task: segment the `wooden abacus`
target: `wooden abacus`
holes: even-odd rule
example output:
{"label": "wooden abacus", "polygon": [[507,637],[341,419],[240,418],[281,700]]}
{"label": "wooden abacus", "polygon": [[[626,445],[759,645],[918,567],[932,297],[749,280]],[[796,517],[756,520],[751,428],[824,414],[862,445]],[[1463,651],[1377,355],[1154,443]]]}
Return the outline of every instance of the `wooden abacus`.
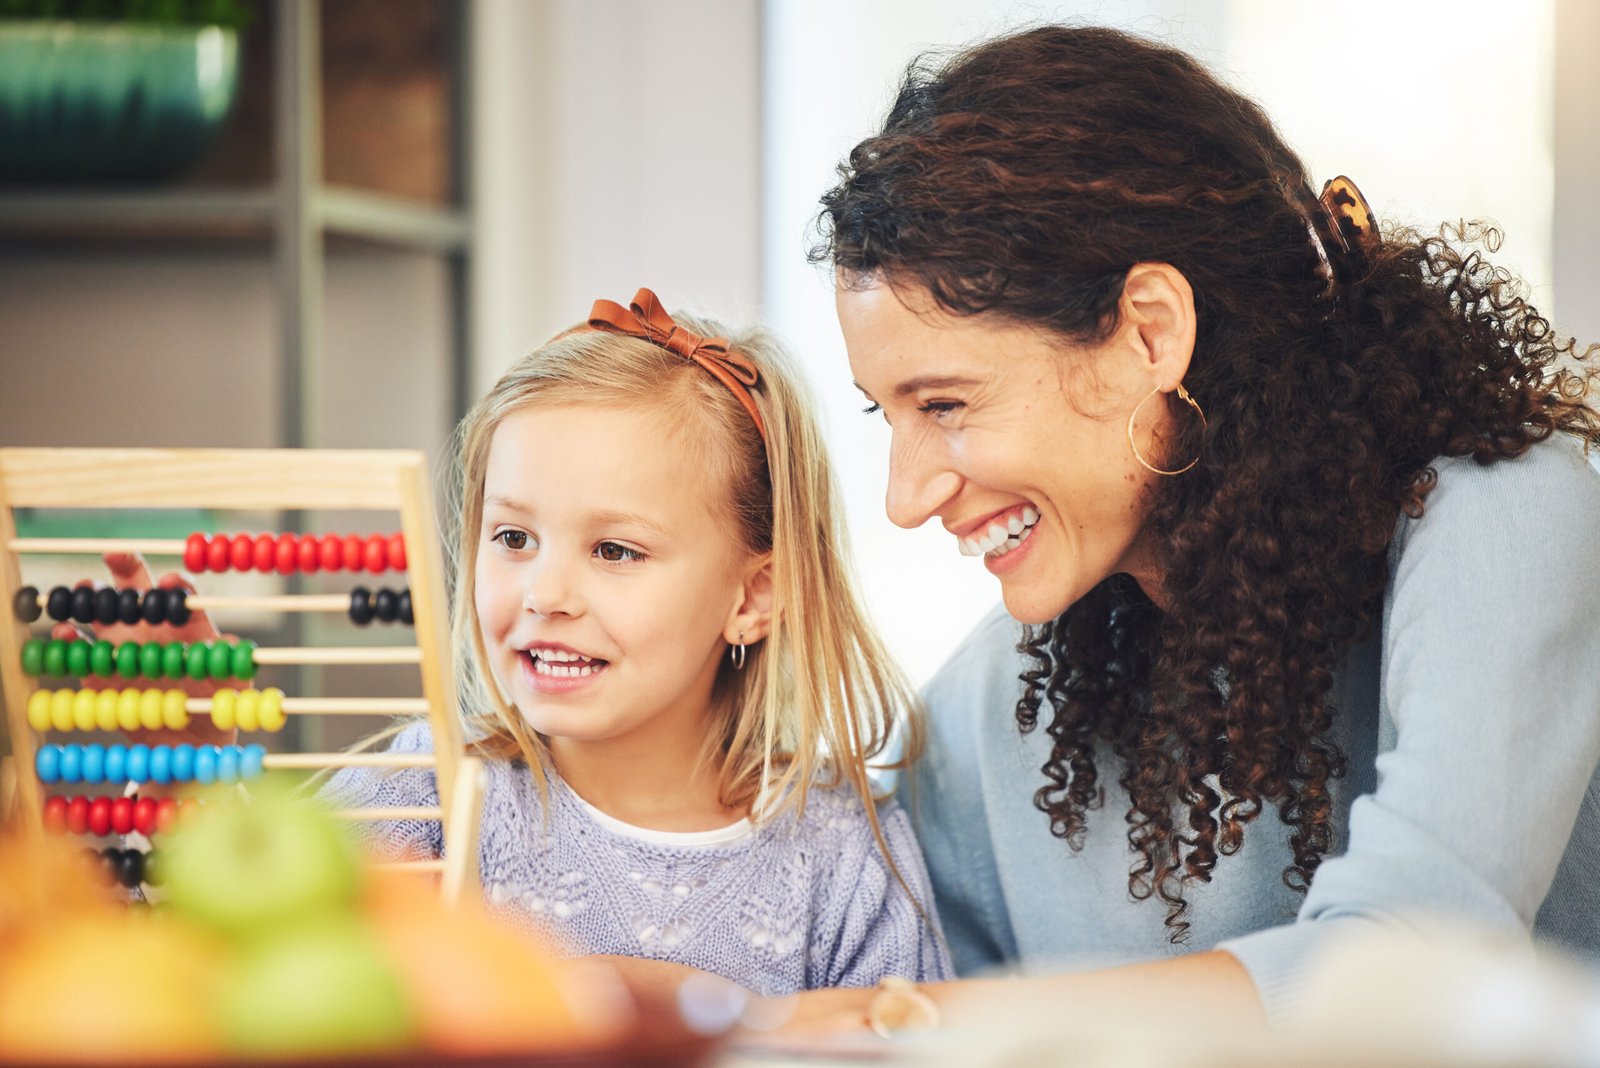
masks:
{"label": "wooden abacus", "polygon": [[[440,819],[446,859],[385,865],[439,873],[445,898],[452,902],[477,885],[477,836],[484,778],[480,761],[465,755],[453,679],[441,552],[425,461],[420,453],[397,451],[47,449],[0,448],[0,598],[6,621],[0,628],[0,676],[13,747],[16,807],[26,828],[41,834],[47,820],[40,737],[48,730],[181,728],[190,714],[211,714],[220,726],[275,729],[291,714],[422,714],[430,718],[435,753],[266,753],[258,746],[219,749],[45,746],[50,779],[70,760],[69,782],[85,780],[80,762],[94,765],[89,782],[150,777],[156,781],[230,780],[244,769],[432,766],[437,776],[441,808],[343,810],[348,819]],[[250,642],[196,646],[127,643],[112,653],[106,645],[41,643],[27,631],[52,597],[23,587],[20,558],[25,553],[102,553],[110,551],[181,556],[191,571],[406,570],[410,581],[407,595],[381,589],[376,600],[362,587],[345,595],[248,597],[117,594],[79,595],[72,617],[80,622],[142,619],[179,622],[194,610],[347,611],[359,623],[403,614],[414,627],[415,647],[258,649]],[[266,511],[336,509],[399,511],[400,534],[366,538],[192,535],[185,541],[101,538],[17,538],[14,512],[17,508],[168,508]],[[208,700],[156,689],[42,691],[40,677],[69,674],[153,678],[252,678],[256,664],[419,664],[422,695],[419,699],[283,697],[278,691],[222,690]],[[135,819],[132,806],[109,801],[93,809],[94,830],[104,834],[112,819],[120,832]],[[154,810],[139,808],[137,824],[147,830]],[[50,618],[63,618],[57,602]]]}

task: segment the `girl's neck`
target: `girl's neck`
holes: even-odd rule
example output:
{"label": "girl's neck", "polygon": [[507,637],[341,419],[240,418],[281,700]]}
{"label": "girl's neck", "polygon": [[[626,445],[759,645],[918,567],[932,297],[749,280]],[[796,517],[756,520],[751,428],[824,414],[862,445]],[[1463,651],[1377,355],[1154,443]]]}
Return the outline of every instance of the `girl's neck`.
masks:
{"label": "girl's neck", "polygon": [[725,827],[748,815],[747,811],[722,805],[719,799],[720,764],[701,760],[700,739],[677,740],[630,737],[594,742],[550,737],[547,744],[557,771],[572,790],[591,805],[615,819],[645,829],[674,832],[705,831]]}

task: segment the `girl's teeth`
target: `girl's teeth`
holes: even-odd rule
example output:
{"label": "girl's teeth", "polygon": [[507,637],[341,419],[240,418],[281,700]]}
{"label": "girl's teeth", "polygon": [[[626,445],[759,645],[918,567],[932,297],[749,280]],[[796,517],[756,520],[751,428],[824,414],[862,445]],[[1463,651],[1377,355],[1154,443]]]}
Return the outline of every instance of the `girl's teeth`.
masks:
{"label": "girl's teeth", "polygon": [[559,678],[576,678],[587,677],[595,673],[596,668],[590,663],[580,665],[572,664],[554,664],[546,662],[541,656],[534,659],[534,670],[538,674]]}

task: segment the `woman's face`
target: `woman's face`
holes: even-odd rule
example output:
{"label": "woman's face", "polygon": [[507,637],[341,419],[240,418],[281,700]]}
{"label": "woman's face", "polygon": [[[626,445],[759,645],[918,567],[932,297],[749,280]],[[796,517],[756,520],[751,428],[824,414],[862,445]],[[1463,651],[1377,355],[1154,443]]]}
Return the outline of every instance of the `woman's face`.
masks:
{"label": "woman's face", "polygon": [[[954,316],[937,309],[926,291],[879,284],[863,289],[839,287],[836,303],[854,380],[893,428],[886,512],[895,524],[912,529],[936,517],[955,539],[952,549],[977,558],[999,579],[1007,610],[1022,623],[1050,621],[1109,575],[1128,571],[1156,597],[1154,574],[1141,541],[1143,491],[1154,476],[1135,461],[1126,435],[1129,414],[1159,383],[1154,363],[1124,336],[1132,327],[1126,322],[1101,346],[1076,348],[1033,328],[1006,323],[989,316]],[[1145,449],[1168,417],[1162,400],[1154,397],[1140,411],[1136,435]]]}

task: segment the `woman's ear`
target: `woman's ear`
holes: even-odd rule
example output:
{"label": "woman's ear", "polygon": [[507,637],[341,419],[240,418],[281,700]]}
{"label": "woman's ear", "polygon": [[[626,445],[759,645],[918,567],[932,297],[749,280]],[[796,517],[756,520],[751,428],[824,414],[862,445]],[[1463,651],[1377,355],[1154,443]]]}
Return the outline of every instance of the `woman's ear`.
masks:
{"label": "woman's ear", "polygon": [[1196,331],[1196,316],[1192,289],[1186,277],[1173,266],[1163,263],[1137,263],[1129,270],[1119,303],[1125,339],[1134,349],[1141,376],[1148,380],[1147,389],[1171,390],[1184,380],[1193,354]]}
{"label": "woman's ear", "polygon": [[772,555],[768,553],[752,558],[746,566],[737,601],[730,613],[724,629],[725,640],[731,645],[752,644],[767,637],[771,630],[774,597],[773,590]]}

